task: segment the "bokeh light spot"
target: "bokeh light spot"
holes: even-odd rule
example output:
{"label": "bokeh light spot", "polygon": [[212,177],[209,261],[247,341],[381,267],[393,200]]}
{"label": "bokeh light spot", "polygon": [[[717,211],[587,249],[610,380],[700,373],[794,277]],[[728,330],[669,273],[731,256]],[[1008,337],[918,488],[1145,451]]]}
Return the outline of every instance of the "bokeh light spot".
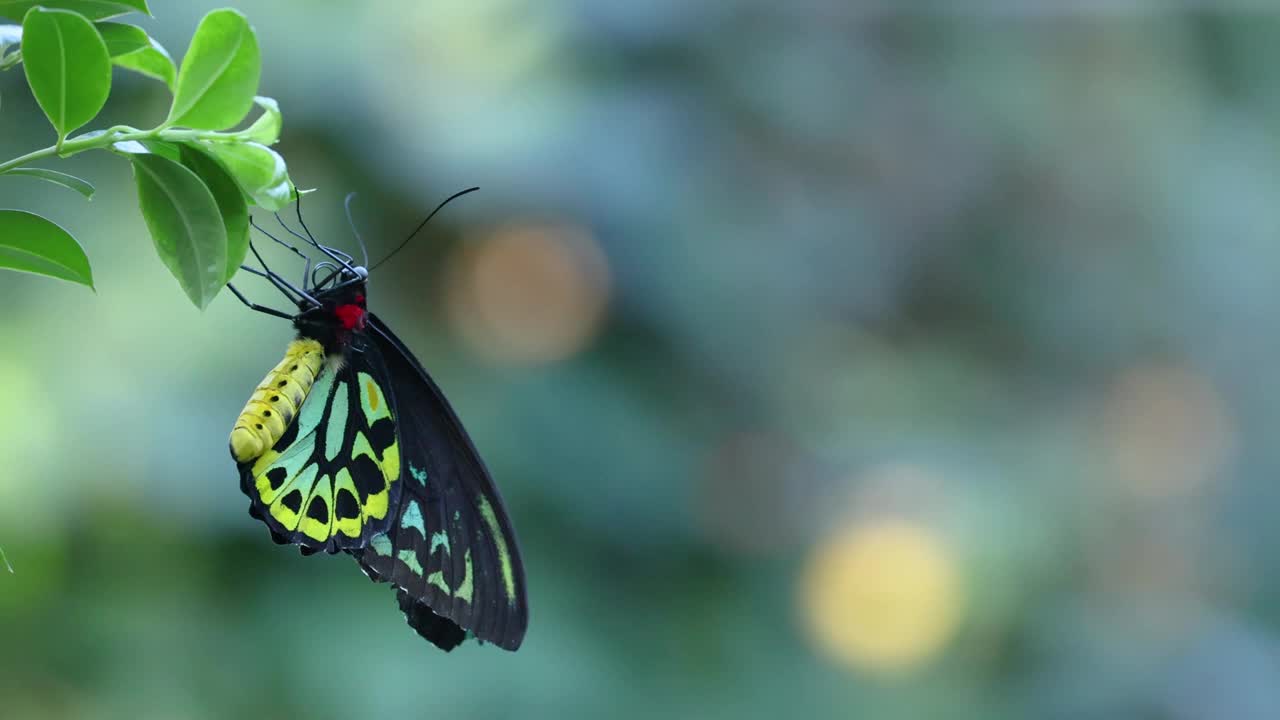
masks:
{"label": "bokeh light spot", "polygon": [[1110,389],[1103,412],[1103,429],[1110,471],[1121,485],[1140,497],[1154,498],[1181,495],[1196,490],[1214,477],[1229,457],[1235,444],[1234,423],[1220,395],[1208,378],[1186,367],[1164,364],[1140,365],[1127,370]]}
{"label": "bokeh light spot", "polygon": [[603,253],[584,229],[566,225],[526,224],[503,227],[482,240],[467,245],[455,260],[448,285],[449,318],[454,328],[478,354],[497,362],[527,365],[548,363],[565,359],[585,347],[596,332],[605,314],[610,287],[608,266]]}
{"label": "bokeh light spot", "polygon": [[930,528],[904,521],[883,519],[871,524],[842,527],[819,542],[811,554],[801,582],[802,607],[811,636],[820,648],[837,661],[859,669],[890,672],[914,669],[937,655],[954,634],[961,619],[964,604],[962,583],[955,559],[940,536]]}

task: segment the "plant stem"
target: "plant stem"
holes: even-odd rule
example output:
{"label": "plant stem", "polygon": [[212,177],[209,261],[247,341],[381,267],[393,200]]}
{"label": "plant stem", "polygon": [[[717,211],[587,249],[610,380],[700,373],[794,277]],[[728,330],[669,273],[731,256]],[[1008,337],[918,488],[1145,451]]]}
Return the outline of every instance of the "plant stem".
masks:
{"label": "plant stem", "polygon": [[57,155],[64,157],[87,150],[107,147],[114,143],[127,140],[150,139],[152,131],[121,132],[122,127],[115,127],[101,133],[63,141],[58,144],[37,150],[0,164],[0,173],[26,164],[32,161]]}
{"label": "plant stem", "polygon": [[24,165],[31,161],[52,155],[56,153],[56,146],[42,149],[27,154],[4,163],[0,164],[0,174],[10,169]]}
{"label": "plant stem", "polygon": [[104,131],[84,134],[76,138],[64,140],[58,144],[34,151],[0,164],[0,174],[39,159],[55,156],[65,157],[89,150],[98,149],[105,149],[118,142],[133,141],[158,140],[176,142],[187,142],[199,140],[218,142],[236,141],[241,133],[224,133],[209,131],[156,128],[148,130],[140,130],[127,126],[116,126]]}

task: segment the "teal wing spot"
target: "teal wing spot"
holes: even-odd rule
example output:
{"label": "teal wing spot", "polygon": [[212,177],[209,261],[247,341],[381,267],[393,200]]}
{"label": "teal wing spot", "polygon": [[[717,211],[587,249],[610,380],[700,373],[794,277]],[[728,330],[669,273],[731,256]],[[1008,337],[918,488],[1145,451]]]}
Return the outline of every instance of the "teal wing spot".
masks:
{"label": "teal wing spot", "polygon": [[298,427],[298,437],[305,437],[314,431],[323,417],[324,409],[333,386],[335,373],[325,367],[321,372],[301,408],[297,419]]}
{"label": "teal wing spot", "polygon": [[277,494],[277,501],[285,495],[295,490],[299,492],[304,499],[309,498],[312,493],[318,473],[318,466],[311,464],[304,467],[295,475],[290,478]]}
{"label": "teal wing spot", "polygon": [[432,534],[431,539],[430,553],[433,554],[438,547],[443,547],[446,555],[450,552],[450,546],[448,536],[446,532],[442,530]]}
{"label": "teal wing spot", "polygon": [[409,467],[411,476],[425,487],[427,483],[427,476],[426,472],[410,464]]}
{"label": "teal wing spot", "polygon": [[443,579],[443,575],[441,571],[436,571],[428,575],[426,579],[427,583],[435,586],[447,594],[452,594],[450,589]]}
{"label": "teal wing spot", "polygon": [[412,549],[403,549],[398,554],[399,560],[409,567],[414,574],[419,575],[423,575],[423,569],[418,559],[416,552]]}
{"label": "teal wing spot", "polygon": [[333,461],[343,446],[343,439],[347,429],[348,417],[348,393],[345,388],[339,388],[332,399],[330,414],[327,422],[325,434],[325,455],[327,460]]}
{"label": "teal wing spot", "polygon": [[402,527],[411,527],[417,529],[425,539],[426,533],[425,523],[417,501],[410,500],[401,520]]}
{"label": "teal wing spot", "polygon": [[[287,448],[283,454],[265,468],[260,468],[260,462],[254,466],[255,485],[262,502],[270,504],[282,494],[288,491],[290,484],[310,459],[314,446],[314,436],[305,436]],[[285,481],[277,484],[277,488],[273,490],[267,474],[277,468],[285,470]]]}
{"label": "teal wing spot", "polygon": [[473,593],[471,552],[469,548],[464,555],[464,578],[452,595],[463,600],[470,604],[472,600]]}
{"label": "teal wing spot", "polygon": [[379,534],[372,537],[370,541],[370,545],[374,552],[381,556],[390,557],[392,552],[392,546],[390,540],[386,534]]}

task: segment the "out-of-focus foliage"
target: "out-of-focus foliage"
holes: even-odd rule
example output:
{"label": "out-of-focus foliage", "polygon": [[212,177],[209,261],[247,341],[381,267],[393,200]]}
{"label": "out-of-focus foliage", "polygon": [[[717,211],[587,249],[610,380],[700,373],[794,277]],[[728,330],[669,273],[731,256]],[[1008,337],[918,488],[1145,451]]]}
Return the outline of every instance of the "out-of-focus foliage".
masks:
{"label": "out-of-focus foliage", "polygon": [[[225,443],[231,420],[291,335],[284,322],[252,313],[224,294],[202,314],[176,299],[166,271],[153,261],[122,169],[86,155],[84,173],[99,189],[91,208],[44,182],[5,186],[25,208],[58,210],[93,262],[97,294],[23,275],[0,277],[1,543],[16,573],[0,572],[0,718],[430,717],[639,718],[1259,719],[1280,717],[1279,488],[1280,273],[1280,14],[1149,3],[776,3],[629,3],[622,0],[330,3],[249,3],[263,58],[262,87],[289,115],[279,147],[302,188],[308,224],[325,241],[359,252],[342,215],[342,196],[357,190],[354,215],[376,261],[445,194],[479,184],[374,276],[370,301],[431,369],[457,406],[504,491],[527,557],[532,624],[519,653],[468,645],[446,656],[412,635],[385,587],[369,584],[349,562],[279,549],[247,514]],[[49,129],[12,72],[0,77],[6,123],[0,154],[35,144]],[[169,48],[213,5],[172,2],[142,25]],[[169,101],[162,85],[116,72],[116,93],[163,118]],[[285,251],[266,257],[290,278],[301,270]],[[281,304],[265,284],[245,284],[255,301]]]}

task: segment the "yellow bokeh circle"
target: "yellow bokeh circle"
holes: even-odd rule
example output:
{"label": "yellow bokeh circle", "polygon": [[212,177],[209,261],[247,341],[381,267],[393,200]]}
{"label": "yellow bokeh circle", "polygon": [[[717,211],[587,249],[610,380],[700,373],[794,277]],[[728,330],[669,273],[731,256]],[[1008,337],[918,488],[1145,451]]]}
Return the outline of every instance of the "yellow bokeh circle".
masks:
{"label": "yellow bokeh circle", "polygon": [[817,645],[832,658],[858,669],[885,671],[911,670],[936,656],[953,636],[961,620],[964,603],[962,582],[955,558],[937,532],[927,527],[899,520],[883,520],[870,524],[839,528],[816,545],[806,566],[801,585],[802,609],[808,629]]}

